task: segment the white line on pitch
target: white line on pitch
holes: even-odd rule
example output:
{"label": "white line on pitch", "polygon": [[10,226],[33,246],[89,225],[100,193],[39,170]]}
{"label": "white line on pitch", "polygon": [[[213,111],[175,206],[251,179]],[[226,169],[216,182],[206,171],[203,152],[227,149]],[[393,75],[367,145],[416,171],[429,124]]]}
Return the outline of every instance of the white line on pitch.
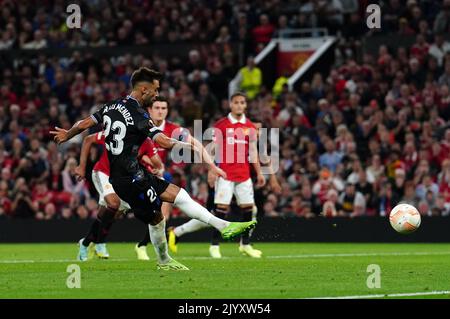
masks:
{"label": "white line on pitch", "polygon": [[382,256],[416,256],[439,255],[450,255],[450,252],[383,252],[381,253],[348,253],[326,254],[315,254],[293,255],[267,256],[266,258],[318,258],[339,257],[359,257]]}
{"label": "white line on pitch", "polygon": [[[387,256],[418,256],[441,255],[450,255],[450,252],[384,252],[380,253],[352,253],[330,254],[311,254],[289,255],[270,255],[262,258],[273,259],[295,259],[318,258],[354,257]],[[75,262],[79,262],[74,259],[69,259],[27,260],[0,260],[0,264],[9,264],[32,263],[56,263]],[[211,260],[211,257],[203,256],[181,256],[176,259],[185,260]],[[113,262],[136,261],[136,259],[132,258],[112,258],[106,262]],[[237,259],[243,257],[222,257],[222,259]]]}
{"label": "white line on pitch", "polygon": [[450,294],[450,291],[432,291],[430,292],[423,292],[407,293],[385,294],[366,295],[352,296],[346,296],[328,297],[324,297],[306,298],[309,299],[363,299],[380,298],[391,297],[389,298],[402,297],[424,296],[431,295],[441,295]]}

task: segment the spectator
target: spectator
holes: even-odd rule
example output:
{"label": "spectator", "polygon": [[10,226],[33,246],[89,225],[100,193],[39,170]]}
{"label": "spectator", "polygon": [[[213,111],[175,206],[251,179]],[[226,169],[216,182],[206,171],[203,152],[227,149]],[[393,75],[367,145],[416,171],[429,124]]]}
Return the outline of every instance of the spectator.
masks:
{"label": "spectator", "polygon": [[430,191],[434,195],[432,196],[437,196],[439,191],[439,186],[434,182],[433,181],[431,176],[429,175],[424,175],[421,182],[416,188],[416,194],[420,200],[425,200],[426,198],[427,192]]}
{"label": "spectator", "polygon": [[270,22],[268,15],[264,14],[262,14],[259,18],[259,22],[260,24],[254,28],[253,28],[252,32],[253,40],[257,48],[259,48],[261,44],[262,46],[266,45],[271,39],[273,32],[274,34],[275,28]]}
{"label": "spectator", "polygon": [[434,43],[430,46],[429,51],[428,53],[437,60],[439,68],[444,66],[444,58],[447,53],[450,52],[450,43],[444,39],[444,35],[440,33],[436,33]]}
{"label": "spectator", "polygon": [[446,203],[444,196],[440,195],[438,195],[434,204],[431,209],[432,213],[432,216],[448,216],[450,212],[450,203]]}
{"label": "spectator", "polygon": [[339,199],[339,203],[342,207],[338,214],[340,216],[356,217],[365,215],[366,206],[366,202],[364,196],[360,192],[356,191],[355,184],[347,183],[345,187],[345,191],[340,194]]}
{"label": "spectator", "polygon": [[327,194],[330,189],[334,189],[340,192],[344,187],[343,182],[338,179],[334,177],[332,172],[325,168],[320,171],[319,179],[314,184],[312,190],[313,194],[314,194],[318,197],[322,204],[327,200]]}
{"label": "spectator", "polygon": [[376,206],[378,210],[380,216],[385,216],[389,215],[390,211],[398,204],[400,200],[397,196],[392,190],[392,185],[387,182],[382,184],[380,189],[378,198],[376,200]]}
{"label": "spectator", "polygon": [[321,214],[326,217],[335,217],[339,215],[339,213],[342,209],[342,207],[338,201],[338,194],[336,190],[332,189],[330,189],[327,193],[326,197],[326,201],[323,203],[322,210]]}
{"label": "spectator", "polygon": [[404,190],[404,194],[400,201],[402,203],[410,204],[411,205],[415,207],[418,207],[419,199],[416,195],[415,189],[414,185],[412,181],[408,181],[405,183]]}
{"label": "spectator", "polygon": [[73,158],[69,158],[66,163],[66,165],[62,173],[63,187],[64,192],[74,195],[82,196],[88,199],[90,195],[88,193],[84,181],[78,181],[75,173],[75,169],[77,166],[77,161]]}
{"label": "spectator", "polygon": [[335,143],[330,139],[328,139],[325,143],[325,145],[326,153],[322,154],[319,158],[319,162],[321,167],[323,167],[328,168],[331,172],[335,172],[337,167],[337,165],[341,163],[343,157],[342,153],[336,151],[335,148]]}
{"label": "spectator", "polygon": [[241,79],[240,86],[240,90],[244,91],[247,95],[250,100],[255,98],[259,93],[261,88],[262,82],[262,73],[260,69],[256,65],[253,57],[251,56],[247,58],[247,65],[239,70],[239,75]]}
{"label": "spectator", "polygon": [[444,0],[442,4],[442,8],[441,10],[436,17],[433,29],[435,33],[448,33],[450,30],[450,1],[448,0]]}
{"label": "spectator", "polygon": [[34,49],[34,50],[38,49],[42,49],[47,47],[47,41],[44,37],[41,30],[36,30],[34,33],[34,37],[33,41],[32,41],[22,44],[22,48],[25,49]]}
{"label": "spectator", "polygon": [[13,202],[12,201],[11,207],[12,215],[16,218],[32,218],[36,215],[37,210],[35,206],[32,201],[30,190],[25,182],[25,179],[22,178],[22,182],[16,182],[16,189]]}

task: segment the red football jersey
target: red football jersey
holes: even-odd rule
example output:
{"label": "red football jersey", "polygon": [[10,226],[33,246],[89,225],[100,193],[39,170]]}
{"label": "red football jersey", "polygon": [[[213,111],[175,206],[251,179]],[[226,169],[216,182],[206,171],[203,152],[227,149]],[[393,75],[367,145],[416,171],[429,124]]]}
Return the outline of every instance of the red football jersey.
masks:
{"label": "red football jersey", "polygon": [[221,119],[214,124],[214,136],[213,140],[216,145],[216,157],[218,160],[218,165],[227,175],[227,180],[235,182],[243,182],[250,178],[249,147],[249,143],[257,140],[257,130],[254,124],[244,116],[238,121],[229,114],[228,116]]}
{"label": "red football jersey", "polygon": [[[109,176],[110,172],[110,167],[106,149],[105,144],[105,138],[103,131],[96,133],[96,138],[95,143],[103,146],[103,152],[100,158],[97,162],[93,168],[94,171],[99,171]],[[147,138],[142,144],[139,150],[139,156],[148,155],[150,158],[157,154],[157,150],[154,144],[150,138]],[[141,163],[149,172],[152,168],[151,165],[148,165],[142,162]]]}
{"label": "red football jersey", "polygon": [[[153,142],[150,138],[147,138],[143,143],[140,148],[139,151],[139,156],[147,155],[150,159],[151,158],[156,155],[157,155],[158,151]],[[141,161],[141,164],[150,172],[153,168],[150,164],[144,163],[146,162]]]}
{"label": "red football jersey", "polygon": [[109,176],[110,172],[109,162],[105,145],[105,138],[104,133],[105,132],[101,131],[96,134],[95,144],[102,145],[102,155],[93,168],[93,171],[99,171]]}
{"label": "red football jersey", "polygon": [[[163,121],[163,123],[157,128],[159,129],[167,136],[171,138],[174,138],[178,140],[184,140],[189,133],[188,130],[183,128],[176,124],[169,121]],[[170,150],[163,148],[156,142],[154,142],[154,144],[157,148],[158,154],[160,157],[164,165],[166,164],[168,153]]]}

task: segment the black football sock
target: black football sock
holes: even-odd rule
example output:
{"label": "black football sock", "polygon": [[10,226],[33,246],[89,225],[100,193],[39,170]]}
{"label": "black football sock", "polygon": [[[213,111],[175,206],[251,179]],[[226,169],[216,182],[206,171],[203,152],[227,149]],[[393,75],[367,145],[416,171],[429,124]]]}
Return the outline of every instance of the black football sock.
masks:
{"label": "black football sock", "polygon": [[113,224],[113,220],[112,222],[103,222],[101,223],[99,232],[96,243],[104,243],[106,242],[106,238],[109,234],[111,228]]}
{"label": "black football sock", "polygon": [[[211,241],[211,245],[219,245],[220,240],[222,236],[221,235],[220,231],[216,230],[218,229],[213,229],[212,234]],[[214,212],[214,215],[217,217],[224,220],[227,212],[218,208],[216,208]]]}
{"label": "black football sock", "polygon": [[101,222],[99,232],[98,230],[98,235],[97,239],[94,243],[105,243],[106,239],[115,220],[115,216],[117,212],[117,210],[116,209],[112,209],[108,207],[105,207],[103,211],[102,209],[101,215],[99,212],[99,218]]}
{"label": "black football sock", "polygon": [[147,246],[150,241],[151,241],[148,227],[146,227],[146,229],[144,237],[138,244],[138,247]]}
{"label": "black football sock", "polygon": [[98,237],[101,225],[101,221],[97,219],[93,221],[89,230],[82,243],[83,245],[87,247],[91,242],[95,242]]}
{"label": "black football sock", "polygon": [[[242,218],[241,217],[242,222],[247,222],[252,220],[252,211],[253,207],[248,208],[240,209]],[[242,234],[241,239],[241,243],[244,245],[249,245],[250,243],[250,230]]]}

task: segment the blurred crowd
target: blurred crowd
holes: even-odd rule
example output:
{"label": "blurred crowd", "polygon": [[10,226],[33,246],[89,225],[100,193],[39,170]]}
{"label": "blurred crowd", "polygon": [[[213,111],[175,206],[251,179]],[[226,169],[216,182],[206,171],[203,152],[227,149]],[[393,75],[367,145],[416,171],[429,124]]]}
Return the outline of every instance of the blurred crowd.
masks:
{"label": "blurred crowd", "polygon": [[[363,10],[369,1],[334,0],[328,1],[269,1],[199,1],[157,1],[81,1],[84,22],[81,30],[65,29],[65,1],[0,1],[0,53],[9,49],[74,48],[70,56],[59,58],[40,52],[32,60],[0,64],[0,218],[81,219],[97,216],[97,196],[90,181],[77,181],[74,171],[79,157],[82,135],[62,146],[56,146],[48,132],[55,126],[69,129],[76,120],[87,116],[105,102],[126,95],[131,74],[136,67],[145,66],[157,69],[165,75],[160,90],[170,101],[170,120],[191,129],[195,119],[202,119],[204,129],[228,113],[228,84],[235,75],[245,69],[258,70],[257,77],[264,77],[264,73],[249,58],[246,66],[237,64],[237,55],[227,44],[238,41],[246,44],[246,56],[256,53],[282,30],[310,27],[327,27],[342,38],[335,64],[329,74],[316,74],[289,93],[286,83],[277,88],[265,87],[261,79],[250,90],[249,118],[267,128],[280,128],[280,163],[276,175],[282,189],[265,188],[257,192],[260,214],[273,217],[358,216],[385,216],[399,201],[413,204],[425,216],[448,216],[450,208],[450,44],[446,39],[450,26],[450,1],[384,1],[382,27],[377,33],[397,33],[413,36],[416,42],[410,47],[391,48],[380,46],[377,55],[365,54],[359,58],[354,54],[354,45],[366,32]],[[212,43],[202,49],[192,49],[184,56],[168,58],[156,53],[151,56],[128,54],[117,56],[96,56],[75,50],[80,47],[167,43],[175,42]],[[203,165],[177,165],[168,170],[167,177],[178,184],[186,187],[196,200],[205,205],[208,194]],[[91,168],[99,157],[102,149],[93,147],[88,161]],[[241,81],[241,90],[249,90]]]}

